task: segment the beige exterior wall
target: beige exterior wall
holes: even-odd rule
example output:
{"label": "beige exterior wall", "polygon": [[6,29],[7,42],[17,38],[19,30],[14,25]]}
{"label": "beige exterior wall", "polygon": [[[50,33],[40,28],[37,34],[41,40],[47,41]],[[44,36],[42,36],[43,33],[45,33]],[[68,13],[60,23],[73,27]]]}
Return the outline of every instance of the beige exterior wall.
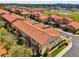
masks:
{"label": "beige exterior wall", "polygon": [[[42,56],[48,48],[48,47],[50,44],[52,47],[51,48],[57,45],[59,42],[61,42],[63,39],[58,37],[58,38],[57,37],[50,37],[48,40],[45,44],[43,44],[43,46],[42,46]],[[51,42],[52,40],[56,40],[56,42]],[[54,44],[54,45],[51,45]],[[51,42],[51,43],[50,42]]]}
{"label": "beige exterior wall", "polygon": [[48,46],[48,41],[46,42],[42,45],[42,56],[44,54]]}

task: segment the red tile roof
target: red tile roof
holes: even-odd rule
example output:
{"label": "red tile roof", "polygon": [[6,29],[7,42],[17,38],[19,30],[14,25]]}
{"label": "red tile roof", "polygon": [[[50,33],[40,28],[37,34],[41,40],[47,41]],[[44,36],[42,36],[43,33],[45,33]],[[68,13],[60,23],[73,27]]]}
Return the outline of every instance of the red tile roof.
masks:
{"label": "red tile roof", "polygon": [[54,19],[55,21],[62,20],[62,18],[56,15],[51,15],[50,17]]}
{"label": "red tile roof", "polygon": [[15,18],[19,19],[17,18],[21,19],[25,19],[24,18],[18,15],[14,14],[11,15],[15,16]]}
{"label": "red tile roof", "polygon": [[46,28],[46,26],[42,23],[33,24],[33,21],[31,20],[25,20],[24,23],[28,23],[33,25],[34,26],[39,28],[43,30],[47,33],[57,36],[60,36],[59,32],[55,29],[50,27],[51,28]]}
{"label": "red tile roof", "polygon": [[47,16],[42,15],[38,17],[38,20],[43,21],[47,20],[48,18],[48,16]]}
{"label": "red tile roof", "polygon": [[20,13],[23,15],[30,14],[26,11],[24,11]]}
{"label": "red tile roof", "polygon": [[6,48],[2,45],[0,45],[0,56],[7,53],[7,52]]}
{"label": "red tile roof", "polygon": [[41,44],[45,43],[48,39],[50,37],[52,37],[50,35],[46,33],[42,30],[38,28],[37,28],[34,26],[28,23],[25,23],[20,20],[18,20],[12,24],[17,27],[17,28],[25,33],[26,33],[34,39],[39,43]]}
{"label": "red tile roof", "polygon": [[16,20],[17,18],[14,16],[10,14],[5,14],[1,16],[6,19],[8,22],[12,22]]}
{"label": "red tile roof", "polygon": [[[45,30],[33,25],[34,24],[30,24],[31,22],[28,23],[26,20],[26,22],[22,20],[16,20],[16,21],[12,23],[12,24],[20,30],[24,32],[25,33],[26,33],[34,39],[39,43],[41,44],[45,43],[48,39],[49,38],[52,36],[59,37],[58,32],[53,29],[54,28],[46,29]],[[10,22],[11,22],[15,19],[18,18],[20,18],[25,19],[23,17],[19,16],[18,16],[14,14],[10,15],[9,13],[9,15],[5,14],[4,16],[3,14],[4,18],[5,18]],[[12,17],[12,15],[13,15],[13,16]],[[14,16],[15,15],[15,18]],[[9,16],[9,17],[8,18],[8,16]],[[41,39],[40,40],[40,38],[41,38]]]}
{"label": "red tile roof", "polygon": [[67,25],[70,26],[76,29],[79,29],[79,22],[76,21],[73,21]]}
{"label": "red tile roof", "polygon": [[25,23],[35,24],[34,23],[32,20],[28,19],[24,20],[24,24]]}
{"label": "red tile roof", "polygon": [[33,12],[32,14],[36,16],[39,15],[44,15],[40,12]]}
{"label": "red tile roof", "polygon": [[36,27],[37,25],[37,27],[42,29],[46,27],[45,26],[43,23],[38,23],[40,24],[35,24]]}
{"label": "red tile roof", "polygon": [[71,22],[72,20],[73,22],[73,19],[69,17],[65,17],[62,19],[66,20],[65,19]]}
{"label": "red tile roof", "polygon": [[[33,39],[35,39],[37,42],[41,44],[45,43],[48,39],[50,37],[55,35],[53,35],[53,32],[51,30],[52,34],[50,35],[50,33],[49,33],[50,31],[47,33],[43,30],[37,27],[33,26],[32,24],[29,24],[29,23],[25,23],[20,20],[18,20],[12,24],[21,30],[20,30],[23,31],[24,33],[27,33],[28,35],[31,36]],[[54,34],[57,34],[54,32]],[[49,34],[48,33],[49,33]],[[56,36],[57,36],[57,35]],[[40,39],[41,38],[41,39]]]}
{"label": "red tile roof", "polygon": [[0,14],[2,13],[6,13],[5,14],[1,16],[6,19],[8,22],[12,22],[16,20],[17,19],[23,19],[25,18],[18,16],[20,15],[12,14],[14,13],[10,14],[9,12],[2,10],[1,9]]}
{"label": "red tile roof", "polygon": [[55,36],[60,37],[60,33],[54,28],[48,28],[43,30],[46,30],[44,31],[50,34]]}
{"label": "red tile roof", "polygon": [[0,4],[0,8],[5,8],[5,6],[1,5]]}
{"label": "red tile roof", "polygon": [[5,10],[0,9],[0,14],[5,13],[10,13],[5,11],[3,11]]}

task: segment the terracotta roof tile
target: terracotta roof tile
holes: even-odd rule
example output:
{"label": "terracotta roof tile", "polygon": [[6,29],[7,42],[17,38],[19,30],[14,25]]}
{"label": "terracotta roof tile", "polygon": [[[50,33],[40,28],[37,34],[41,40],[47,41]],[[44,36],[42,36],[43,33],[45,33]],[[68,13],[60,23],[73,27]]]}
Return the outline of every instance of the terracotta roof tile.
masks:
{"label": "terracotta roof tile", "polygon": [[[45,30],[35,26],[29,23],[32,23],[30,20],[28,24],[27,20],[26,22],[22,20],[17,20],[16,22],[12,22],[14,23],[12,24],[20,30],[24,32],[25,33],[26,33],[34,39],[41,44],[45,43],[48,39],[49,38],[52,36],[59,36],[58,32],[53,29],[54,28],[46,29]],[[25,19],[23,17],[19,16],[16,15],[15,14],[9,15],[6,14],[2,16],[4,17],[10,22],[11,22],[17,18],[20,18]],[[14,15],[15,15],[15,18],[14,16]],[[41,38],[41,39],[40,40],[40,38]],[[13,15],[13,16],[12,16],[12,15]]]}
{"label": "terracotta roof tile", "polygon": [[65,17],[62,19],[65,19],[69,21],[73,21],[73,19],[69,17]]}
{"label": "terracotta roof tile", "polygon": [[51,15],[50,17],[54,19],[55,21],[64,20],[62,18],[56,15]]}
{"label": "terracotta roof tile", "polygon": [[73,21],[67,25],[70,26],[71,26],[76,29],[79,29],[79,22],[75,21]]}
{"label": "terracotta roof tile", "polygon": [[55,36],[60,37],[60,35],[58,31],[54,28],[51,28],[51,27],[43,30],[47,31],[46,32],[50,34]]}
{"label": "terracotta roof tile", "polygon": [[24,21],[24,23],[28,23],[33,25],[34,26],[39,28],[43,30],[47,33],[49,33],[56,36],[60,36],[59,32],[55,29],[50,27],[51,28],[46,28],[46,26],[42,23],[33,24],[33,21],[31,20],[28,20]]}
{"label": "terracotta roof tile", "polygon": [[44,15],[40,12],[33,12],[32,14],[36,16],[39,15]]}
{"label": "terracotta roof tile", "polygon": [[42,15],[41,17],[40,15],[38,20],[44,21],[48,19],[48,16],[46,16]]}
{"label": "terracotta roof tile", "polygon": [[36,27],[37,25],[37,27],[42,29],[46,26],[42,23],[38,23],[40,24],[35,24]]}
{"label": "terracotta roof tile", "polygon": [[15,18],[19,19],[17,18],[21,19],[25,19],[24,18],[18,15],[14,14],[11,15],[15,16]]}
{"label": "terracotta roof tile", "polygon": [[7,51],[3,45],[0,45],[0,56],[7,53]]}
{"label": "terracotta roof tile", "polygon": [[30,14],[26,11],[24,11],[20,13],[23,15]]}
{"label": "terracotta roof tile", "polygon": [[28,23],[33,24],[35,22],[31,21],[33,20],[28,19],[24,20],[24,23]]}
{"label": "terracotta roof tile", "polygon": [[5,13],[10,13],[5,11],[3,11],[5,10],[0,9],[0,14]]}
{"label": "terracotta roof tile", "polygon": [[[25,33],[26,33],[34,39],[39,43],[42,44],[46,42],[50,36],[50,35],[47,34],[40,29],[38,29],[32,25],[27,23],[26,24],[20,20],[18,20],[12,24],[15,26]],[[41,39],[40,40],[40,38],[41,38]]]}

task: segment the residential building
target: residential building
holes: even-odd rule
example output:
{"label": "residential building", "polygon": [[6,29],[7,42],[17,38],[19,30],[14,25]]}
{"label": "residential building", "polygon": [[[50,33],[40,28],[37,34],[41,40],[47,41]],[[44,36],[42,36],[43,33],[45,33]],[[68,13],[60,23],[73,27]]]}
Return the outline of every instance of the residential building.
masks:
{"label": "residential building", "polygon": [[64,17],[63,19],[63,23],[66,24],[68,24],[73,21],[73,19],[69,17]]}
{"label": "residential building", "polygon": [[75,21],[71,21],[73,22],[69,23],[67,27],[68,31],[74,33],[79,30],[79,22]]}
{"label": "residential building", "polygon": [[38,17],[43,14],[40,12],[34,12],[29,16],[33,19],[38,20]]}
{"label": "residential building", "polygon": [[[48,45],[52,45],[52,47],[51,48],[58,44],[58,43],[61,42],[63,39],[61,38],[58,32],[55,31],[55,34],[52,33],[54,32],[54,29],[53,32],[50,30],[49,32],[48,30],[43,30],[29,23],[25,23],[22,20],[18,20],[12,24],[13,24],[15,27],[18,28],[18,30],[23,31],[26,34],[26,37],[28,37],[29,42],[32,42],[30,43],[33,46],[33,45],[35,46],[38,47],[38,50],[37,50],[36,53],[41,53],[43,55],[47,48],[48,49]],[[51,33],[49,33],[51,31]],[[48,31],[48,34],[47,31]],[[55,35],[55,34],[57,34]],[[37,52],[38,51],[38,52]]]}
{"label": "residential building", "polygon": [[60,17],[56,15],[51,15],[50,17],[49,15],[49,20],[50,20],[56,23],[57,24],[63,24],[63,19]]}
{"label": "residential building", "polygon": [[[3,15],[2,16],[4,19],[6,23],[5,22],[5,27],[6,25],[12,28],[12,30],[15,34],[16,35],[20,38],[18,39],[25,39],[27,44],[28,44],[28,46],[32,47],[35,55],[39,54],[43,55],[47,49],[49,51],[51,49],[62,41],[63,41],[63,38],[61,37],[59,32],[55,29],[50,27],[48,29],[45,25],[45,28],[42,29],[41,27],[43,27],[39,24],[40,25],[35,25],[39,23],[33,24],[32,25],[32,21],[28,20],[23,20],[23,18],[21,18],[21,17],[14,14],[7,13],[9,14],[6,13]],[[50,46],[52,47],[49,47]]]}
{"label": "residential building", "polygon": [[43,22],[47,20],[48,18],[48,16],[42,15],[38,17],[38,20]]}

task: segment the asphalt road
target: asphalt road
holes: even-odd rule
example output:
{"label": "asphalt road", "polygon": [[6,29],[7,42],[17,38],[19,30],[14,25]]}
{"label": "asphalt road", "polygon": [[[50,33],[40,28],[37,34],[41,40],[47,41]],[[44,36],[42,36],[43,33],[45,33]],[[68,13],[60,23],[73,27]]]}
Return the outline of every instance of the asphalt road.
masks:
{"label": "asphalt road", "polygon": [[72,39],[72,47],[67,53],[62,56],[65,57],[79,57],[79,36],[75,36],[67,33],[68,32],[64,32],[60,31],[60,34],[65,37],[68,36],[68,37],[72,37],[71,41]]}

